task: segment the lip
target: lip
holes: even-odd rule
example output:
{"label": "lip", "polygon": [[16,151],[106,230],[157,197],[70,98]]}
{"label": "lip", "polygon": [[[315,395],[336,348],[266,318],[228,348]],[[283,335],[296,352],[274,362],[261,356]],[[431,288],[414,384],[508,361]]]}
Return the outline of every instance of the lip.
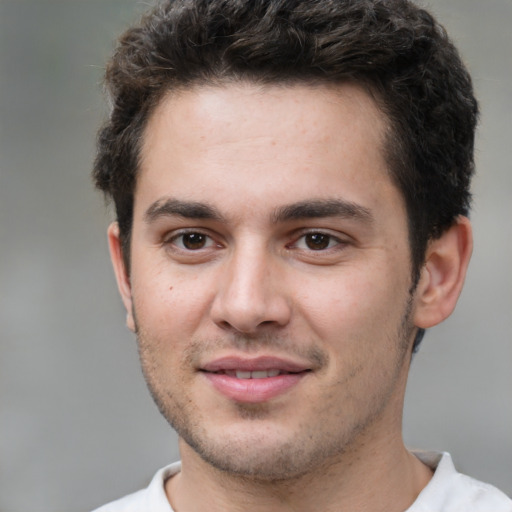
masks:
{"label": "lip", "polygon": [[272,356],[262,356],[255,358],[247,358],[236,356],[226,356],[206,363],[200,368],[204,371],[209,372],[218,372],[226,370],[257,371],[262,370],[277,369],[284,372],[297,373],[309,370],[309,366],[289,360]]}
{"label": "lip", "polygon": [[[310,372],[311,368],[303,364],[281,358],[271,357],[244,358],[236,356],[227,356],[207,363],[200,369],[202,373],[219,393],[232,401],[247,403],[259,403],[266,402],[288,391],[297,385]],[[242,371],[278,370],[284,373],[275,376],[260,378],[240,379],[230,373],[237,370]]]}

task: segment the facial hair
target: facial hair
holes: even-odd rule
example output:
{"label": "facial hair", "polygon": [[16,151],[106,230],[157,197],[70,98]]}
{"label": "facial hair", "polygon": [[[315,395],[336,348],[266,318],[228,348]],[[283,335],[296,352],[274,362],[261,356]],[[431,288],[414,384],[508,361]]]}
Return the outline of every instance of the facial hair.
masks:
{"label": "facial hair", "polygon": [[[246,421],[250,427],[251,435],[213,434],[205,425],[205,416],[188,391],[186,384],[171,378],[171,384],[159,382],[158,373],[159,359],[158,346],[138,324],[135,316],[140,357],[144,376],[151,394],[159,410],[182,439],[207,463],[217,469],[229,474],[261,482],[288,481],[299,478],[314,470],[331,465],[342,458],[346,452],[351,450],[357,441],[379,418],[388,403],[409,353],[414,330],[411,321],[412,302],[409,297],[399,326],[390,340],[396,347],[396,357],[385,388],[374,389],[365,404],[357,406],[366,410],[361,414],[352,414],[341,409],[336,421],[323,423],[322,418],[332,417],[333,389],[325,389],[325,398],[312,405],[312,424],[300,423],[295,434],[281,439],[276,443],[267,442],[272,429],[271,424],[275,409],[266,403],[249,404],[233,403],[238,421]],[[171,368],[167,370],[178,375],[189,375],[191,370],[199,367],[199,361],[221,350],[229,349],[248,354],[260,352],[264,348],[269,348],[310,363],[311,367],[320,374],[330,366],[331,360],[328,352],[317,341],[299,345],[287,336],[272,334],[250,336],[230,333],[221,338],[193,340],[183,351],[178,370]],[[341,376],[349,388],[352,379],[363,370],[357,365],[349,375]],[[338,387],[344,382],[336,382]]]}

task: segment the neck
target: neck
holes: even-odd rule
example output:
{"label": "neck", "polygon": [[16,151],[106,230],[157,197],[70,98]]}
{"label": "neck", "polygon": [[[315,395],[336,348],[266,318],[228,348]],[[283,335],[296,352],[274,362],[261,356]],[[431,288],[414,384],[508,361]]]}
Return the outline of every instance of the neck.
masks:
{"label": "neck", "polygon": [[181,440],[182,471],[166,483],[167,495],[176,512],[202,512],[206,505],[210,512],[231,512],[250,510],[255,512],[294,511],[306,512],[320,510],[326,512],[344,510],[374,512],[399,512],[408,508],[431,478],[432,472],[406,449],[400,435],[393,439],[388,436],[379,443],[361,443],[357,452],[345,453],[339,460],[328,463],[294,479],[283,481],[264,482],[223,472],[206,463],[185,443]]}

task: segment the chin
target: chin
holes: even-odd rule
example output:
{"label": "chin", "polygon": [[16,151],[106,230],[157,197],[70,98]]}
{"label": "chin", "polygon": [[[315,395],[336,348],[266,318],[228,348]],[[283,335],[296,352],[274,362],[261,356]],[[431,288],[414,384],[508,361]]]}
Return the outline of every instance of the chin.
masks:
{"label": "chin", "polygon": [[251,414],[254,421],[248,423],[247,419],[225,427],[215,428],[211,425],[207,426],[203,423],[201,429],[180,428],[180,424],[175,426],[179,436],[205,463],[232,476],[258,481],[262,483],[295,480],[319,468],[332,465],[342,455],[344,443],[338,438],[335,442],[335,436],[324,437],[320,439],[314,434],[298,431],[290,431],[281,426],[255,419],[259,408],[243,407],[247,414]]}
{"label": "chin", "polygon": [[266,443],[259,440],[239,440],[235,442],[226,438],[224,442],[206,443],[190,445],[203,460],[214,468],[231,475],[258,481],[265,482],[296,479],[311,471],[312,462],[310,454],[302,452],[290,443],[273,442],[268,439]]}

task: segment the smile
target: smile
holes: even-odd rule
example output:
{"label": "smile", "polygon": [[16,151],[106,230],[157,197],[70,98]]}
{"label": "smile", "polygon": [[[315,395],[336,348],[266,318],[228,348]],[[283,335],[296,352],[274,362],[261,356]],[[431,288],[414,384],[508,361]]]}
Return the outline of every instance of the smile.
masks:
{"label": "smile", "polygon": [[263,379],[272,377],[276,377],[281,374],[289,372],[283,372],[277,369],[270,370],[247,371],[241,370],[228,370],[224,372],[226,376],[235,377],[238,379]]}
{"label": "smile", "polygon": [[225,398],[238,402],[251,403],[257,403],[266,402],[287,392],[299,384],[302,379],[312,370],[306,366],[295,362],[275,358],[263,357],[252,359],[245,359],[237,357],[227,357],[210,362],[201,368],[201,372],[217,392]]}

